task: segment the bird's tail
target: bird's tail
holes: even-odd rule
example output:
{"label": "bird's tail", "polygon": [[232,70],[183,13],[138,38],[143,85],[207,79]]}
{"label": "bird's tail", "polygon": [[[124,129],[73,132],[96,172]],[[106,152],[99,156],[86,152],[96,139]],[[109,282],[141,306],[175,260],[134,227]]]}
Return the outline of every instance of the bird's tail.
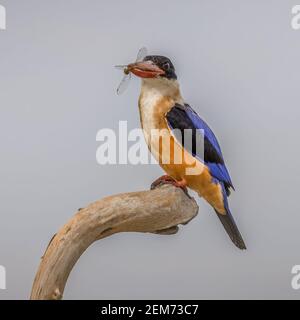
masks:
{"label": "bird's tail", "polygon": [[215,210],[216,213],[224,227],[227,233],[232,241],[239,249],[244,250],[246,249],[246,246],[242,237],[240,233],[232,215],[231,214],[230,210],[226,208],[226,214],[221,214],[219,213]]}

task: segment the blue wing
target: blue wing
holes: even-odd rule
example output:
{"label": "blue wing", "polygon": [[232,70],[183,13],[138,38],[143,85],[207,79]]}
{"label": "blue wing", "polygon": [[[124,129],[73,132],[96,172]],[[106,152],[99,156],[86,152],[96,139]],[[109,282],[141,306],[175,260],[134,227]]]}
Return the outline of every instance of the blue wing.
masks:
{"label": "blue wing", "polygon": [[[191,129],[198,132],[194,134],[198,134],[203,132],[204,146],[204,152],[199,153],[198,148],[192,148],[191,152],[196,158],[205,163],[208,167],[213,178],[218,181],[223,182],[226,190],[226,193],[229,194],[229,187],[234,188],[228,171],[224,162],[224,161],[220,146],[213,132],[209,127],[190,106],[186,104],[184,105],[175,104],[173,108],[167,113],[166,118],[171,129],[178,129],[182,132],[182,136],[184,136],[184,129]],[[199,131],[196,129],[203,129]],[[197,140],[194,138],[193,142]]]}
{"label": "blue wing", "polygon": [[[228,204],[227,197],[230,193],[230,187],[233,188],[230,176],[226,167],[224,161],[220,146],[214,134],[207,124],[203,121],[191,107],[187,104],[183,105],[175,104],[173,108],[165,115],[170,128],[176,137],[176,129],[180,131],[180,137],[183,145],[191,154],[202,162],[206,164],[209,169],[212,176],[212,180],[216,183],[219,183],[222,189],[223,198],[226,214],[221,214],[215,210],[228,235],[236,246],[241,249],[247,249],[241,235],[231,214]],[[192,128],[192,145],[186,144],[184,137],[184,130]],[[204,141],[204,150],[199,150],[197,135],[199,135],[199,133]]]}

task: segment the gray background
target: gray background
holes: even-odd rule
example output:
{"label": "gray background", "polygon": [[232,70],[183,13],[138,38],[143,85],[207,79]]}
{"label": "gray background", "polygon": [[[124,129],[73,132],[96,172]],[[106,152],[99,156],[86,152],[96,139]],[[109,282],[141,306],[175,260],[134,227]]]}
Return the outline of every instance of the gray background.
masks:
{"label": "gray background", "polygon": [[130,129],[139,126],[137,103],[140,85],[138,79],[133,80],[127,92],[119,97],[114,93],[122,74],[113,65],[132,61],[141,45],[146,45],[151,53],[170,56],[176,66],[184,97],[212,127],[219,139],[236,189],[230,200],[230,206],[248,246],[247,252],[240,252],[231,243],[210,207],[199,198],[200,215],[177,235],[171,237],[137,234],[120,234],[95,244],[83,255],[70,276],[64,298],[229,298],[300,298],[300,292],[291,288],[291,267],[300,263],[299,246],[300,239],[299,182],[299,80],[300,32],[291,28],[291,8],[298,2],[285,0],[253,1],[230,0],[174,1],[76,1],[0,0],[7,10],[7,31],[0,31],[0,132],[1,136],[0,199],[1,216],[0,231],[0,263],[7,268],[7,291],[0,291],[0,299],[28,299],[39,259],[53,234],[81,207],[104,196],[121,192],[147,189],[152,181],[163,173],[158,166],[101,166],[96,163],[96,133],[101,127],[118,128],[118,120],[128,120]]}

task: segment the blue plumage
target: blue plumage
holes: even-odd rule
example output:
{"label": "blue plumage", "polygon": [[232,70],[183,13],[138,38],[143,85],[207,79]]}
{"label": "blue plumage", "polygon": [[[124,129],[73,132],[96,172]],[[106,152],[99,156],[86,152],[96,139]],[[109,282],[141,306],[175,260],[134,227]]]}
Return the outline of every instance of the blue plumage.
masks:
{"label": "blue plumage", "polygon": [[217,162],[212,162],[207,159],[198,159],[202,161],[208,166],[213,177],[220,181],[224,182],[230,186],[230,187],[234,188],[228,171],[225,164],[220,146],[213,132],[203,119],[202,120],[199,116],[190,106],[186,105],[186,115],[190,118],[194,125],[198,129],[203,129],[204,135],[204,139],[207,139],[219,156],[221,161]]}
{"label": "blue plumage", "polygon": [[[167,119],[171,129],[178,129],[182,130],[187,129],[202,129],[197,131],[204,135],[204,152],[200,154],[196,152],[198,149],[196,148],[192,150],[192,154],[199,160],[207,165],[213,178],[217,180],[216,182],[223,182],[226,189],[226,193],[229,194],[229,187],[234,188],[228,171],[225,164],[220,146],[214,134],[210,128],[189,105],[185,104],[186,105],[175,105],[172,109],[167,115]],[[204,159],[202,158],[204,153]]]}
{"label": "blue plumage", "polygon": [[[166,116],[170,129],[174,130],[174,133],[176,137],[175,129],[179,129],[181,133],[183,147],[208,167],[211,175],[212,182],[220,186],[222,195],[223,205],[225,213],[219,212],[215,209],[217,215],[231,239],[239,249],[245,249],[246,247],[241,235],[231,214],[229,207],[227,198],[230,193],[230,188],[233,188],[232,182],[228,171],[225,164],[220,146],[213,132],[209,127],[189,105],[185,104],[183,105],[175,104],[175,106],[168,112]],[[193,133],[193,141],[192,146],[185,144],[184,133],[185,129],[192,129]],[[200,150],[197,147],[197,140],[196,136],[200,133],[204,142],[204,150]]]}
{"label": "blue plumage", "polygon": [[187,116],[191,119],[193,123],[195,128],[199,129],[203,129],[205,133],[205,136],[210,142],[218,153],[221,158],[223,159],[223,157],[220,146],[214,134],[210,128],[203,119],[200,118],[200,117],[189,105],[185,104],[185,108],[184,109],[186,113]]}

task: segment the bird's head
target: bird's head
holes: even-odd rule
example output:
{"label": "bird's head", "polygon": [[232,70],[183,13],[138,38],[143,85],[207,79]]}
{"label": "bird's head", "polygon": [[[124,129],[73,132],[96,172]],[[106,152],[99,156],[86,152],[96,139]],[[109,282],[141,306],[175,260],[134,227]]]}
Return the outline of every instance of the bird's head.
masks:
{"label": "bird's head", "polygon": [[148,79],[155,79],[159,78],[171,80],[176,80],[177,78],[174,66],[169,58],[163,56],[153,55],[149,55],[144,58],[142,62],[136,62],[128,65],[128,70],[137,76],[141,78]]}

